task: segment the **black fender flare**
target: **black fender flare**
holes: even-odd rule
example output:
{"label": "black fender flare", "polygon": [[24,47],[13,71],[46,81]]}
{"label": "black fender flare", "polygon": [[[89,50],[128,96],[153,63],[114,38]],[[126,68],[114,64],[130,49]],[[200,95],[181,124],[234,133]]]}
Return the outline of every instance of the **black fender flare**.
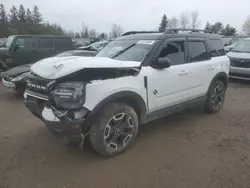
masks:
{"label": "black fender flare", "polygon": [[210,89],[212,82],[213,84],[216,80],[220,80],[224,82],[226,88],[227,88],[229,80],[228,75],[224,72],[219,72],[219,73],[215,75],[210,84],[208,90]]}
{"label": "black fender flare", "polygon": [[104,99],[96,105],[89,115],[90,119],[102,109],[109,104],[113,102],[123,102],[133,107],[137,114],[138,115],[139,123],[143,122],[145,118],[147,110],[146,104],[142,97],[137,93],[132,91],[122,91],[113,94]]}

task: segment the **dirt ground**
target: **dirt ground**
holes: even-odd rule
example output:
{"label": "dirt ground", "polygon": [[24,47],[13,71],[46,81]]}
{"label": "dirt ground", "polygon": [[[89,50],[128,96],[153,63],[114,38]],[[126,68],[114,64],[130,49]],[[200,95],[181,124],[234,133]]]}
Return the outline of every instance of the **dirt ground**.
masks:
{"label": "dirt ground", "polygon": [[94,153],[87,144],[83,152],[79,152],[75,146],[66,146],[56,137],[46,129],[42,122],[33,117],[23,105],[22,97],[19,97],[12,92],[6,91],[0,83],[0,188],[101,188],[153,188],[157,187],[182,188],[241,188],[250,187],[250,83],[244,82],[235,82],[230,84],[224,106],[220,113],[213,115],[205,114],[198,109],[179,114],[159,120],[141,127],[139,135],[134,146],[124,154],[114,158],[104,158]]}

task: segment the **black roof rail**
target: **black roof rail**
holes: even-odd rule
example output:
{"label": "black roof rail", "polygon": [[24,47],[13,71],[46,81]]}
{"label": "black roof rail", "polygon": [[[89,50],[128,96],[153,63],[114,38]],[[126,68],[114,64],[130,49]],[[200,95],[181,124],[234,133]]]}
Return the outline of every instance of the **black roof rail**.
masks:
{"label": "black roof rail", "polygon": [[161,33],[157,31],[130,31],[125,33],[121,36],[131,35],[133,34],[137,34],[150,33]]}
{"label": "black roof rail", "polygon": [[178,34],[179,31],[185,31],[196,32],[211,33],[213,32],[211,32],[206,30],[192,29],[183,29],[180,28],[176,29],[168,29],[163,33],[166,34]]}

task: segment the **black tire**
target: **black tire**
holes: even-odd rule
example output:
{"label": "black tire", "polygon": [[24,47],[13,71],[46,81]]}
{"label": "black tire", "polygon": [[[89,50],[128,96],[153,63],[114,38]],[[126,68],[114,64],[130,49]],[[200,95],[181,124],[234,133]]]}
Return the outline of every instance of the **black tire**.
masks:
{"label": "black tire", "polygon": [[[224,102],[225,96],[226,87],[224,83],[220,80],[217,80],[213,82],[210,86],[209,90],[207,94],[207,99],[204,106],[205,112],[210,113],[215,113],[219,112]],[[214,107],[217,105],[213,105],[216,103],[214,103],[214,99],[213,95],[217,87],[222,87],[221,98],[222,99],[220,103],[222,104],[218,105],[218,107]]]}
{"label": "black tire", "polygon": [[[138,131],[138,118],[136,113],[134,109],[126,104],[122,103],[111,103],[97,114],[91,124],[89,136],[89,139],[92,146],[96,152],[104,156],[110,157],[115,156],[123,152],[129,148],[131,146],[135,139]],[[125,114],[129,120],[127,120],[127,125],[130,127],[125,127],[131,129],[129,139],[125,138],[125,139],[122,144],[124,146],[119,149],[117,144],[115,148],[111,148],[111,141],[109,147],[105,138],[106,130],[108,126],[109,128],[108,135],[110,135],[110,137],[114,137],[111,135],[119,134],[117,133],[116,125],[115,125],[111,128],[109,127],[111,127],[109,122],[113,121],[113,117],[120,116],[120,114],[124,114],[122,118],[120,123],[122,128],[124,126],[123,122],[124,122],[123,118],[125,118]],[[122,129],[122,136],[126,135],[125,134]],[[132,122],[133,126],[128,122]],[[124,141],[128,142],[124,145]],[[114,133],[112,130],[116,130]],[[117,121],[119,120],[115,120],[115,122]],[[117,123],[112,123],[115,124]]]}

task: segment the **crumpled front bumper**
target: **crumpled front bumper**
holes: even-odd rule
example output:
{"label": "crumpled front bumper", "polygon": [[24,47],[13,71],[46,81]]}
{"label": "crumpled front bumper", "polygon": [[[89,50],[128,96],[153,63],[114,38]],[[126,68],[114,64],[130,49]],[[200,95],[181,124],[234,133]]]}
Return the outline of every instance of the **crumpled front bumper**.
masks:
{"label": "crumpled front bumper", "polygon": [[[75,111],[67,112],[67,114],[62,114],[62,112],[58,111],[52,107],[50,107],[45,99],[40,99],[36,98],[33,96],[29,95],[29,93],[25,92],[24,95],[24,101],[25,105],[31,112],[33,114],[37,117],[44,122],[48,129],[54,132],[62,135],[67,137],[68,138],[72,141],[80,140],[81,136],[81,132],[82,126],[83,126],[86,119],[86,116],[89,111],[86,109],[82,109]],[[68,115],[70,115],[70,119],[69,117]]]}

